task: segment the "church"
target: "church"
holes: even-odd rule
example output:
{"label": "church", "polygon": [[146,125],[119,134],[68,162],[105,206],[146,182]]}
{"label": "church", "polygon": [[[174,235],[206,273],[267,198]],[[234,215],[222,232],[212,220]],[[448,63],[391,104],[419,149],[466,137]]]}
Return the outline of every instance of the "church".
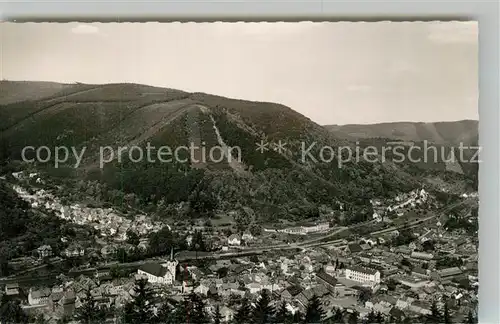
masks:
{"label": "church", "polygon": [[152,283],[172,285],[175,280],[176,275],[176,271],[178,263],[173,257],[173,251],[172,249],[170,260],[165,263],[161,264],[155,263],[150,263],[142,265],[138,270],[138,275],[143,276],[148,278],[148,282]]}

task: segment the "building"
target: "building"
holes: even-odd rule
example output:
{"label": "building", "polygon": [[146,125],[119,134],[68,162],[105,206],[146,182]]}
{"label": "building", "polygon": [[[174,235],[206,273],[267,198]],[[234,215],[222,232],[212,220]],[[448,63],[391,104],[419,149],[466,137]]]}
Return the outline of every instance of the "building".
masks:
{"label": "building", "polygon": [[283,290],[280,297],[286,301],[290,302],[296,298],[302,291],[303,290],[300,286],[292,285]]}
{"label": "building", "polygon": [[79,257],[84,256],[85,252],[85,251],[81,246],[74,244],[76,245],[73,245],[64,250],[64,256],[68,257],[66,258]]}
{"label": "building", "polygon": [[142,265],[138,270],[138,275],[147,277],[149,283],[153,283],[166,284],[171,285],[175,282],[176,272],[178,261],[173,259],[173,252],[172,250],[170,260],[163,264],[153,263]]}
{"label": "building", "polygon": [[323,285],[319,285],[312,288],[311,288],[304,290],[298,295],[297,294],[296,300],[299,304],[299,305],[302,309],[302,311],[305,311],[311,299],[315,296],[319,298],[321,298],[324,296],[329,294],[329,290],[325,287]]}
{"label": "building", "polygon": [[252,234],[248,231],[247,231],[245,232],[244,232],[242,236],[242,240],[248,242],[252,241],[254,238]]}
{"label": "building", "polygon": [[398,282],[405,286],[410,287],[408,288],[418,289],[423,288],[431,283],[430,282],[430,281],[424,279],[409,277],[410,276],[405,276],[398,279]]}
{"label": "building", "polygon": [[322,271],[321,271],[317,273],[316,276],[319,282],[326,286],[329,291],[333,293],[338,282],[337,279],[326,273]]}
{"label": "building", "polygon": [[59,304],[63,299],[65,294],[63,288],[57,287],[53,287],[50,295],[48,299],[48,303],[49,307],[53,312],[58,308]]}
{"label": "building", "polygon": [[418,268],[413,268],[412,273],[412,275],[417,277],[424,278],[429,278],[430,276],[430,275],[429,271],[421,268],[416,267]]}
{"label": "building", "polygon": [[52,250],[51,246],[47,245],[43,245],[37,249],[38,255],[40,259],[47,257],[51,257],[53,253],[52,254]]}
{"label": "building", "polygon": [[421,252],[415,252],[415,251],[410,254],[410,257],[414,259],[425,260],[431,260],[434,258],[433,254]]}
{"label": "building", "polygon": [[224,307],[221,307],[220,312],[222,316],[224,322],[229,322],[233,320],[235,313],[235,311],[231,309],[226,306],[222,306]]}
{"label": "building", "polygon": [[418,300],[409,305],[408,310],[409,310],[420,315],[431,315],[432,313],[430,309],[431,308],[429,304]]}
{"label": "building", "polygon": [[245,287],[249,290],[250,294],[256,294],[263,290],[263,288],[261,284],[256,282],[252,282],[248,284]]}
{"label": "building", "polygon": [[192,266],[187,268],[190,274],[193,279],[193,280],[198,281],[202,279],[204,275],[204,273],[198,268],[194,266]]}
{"label": "building", "polygon": [[20,294],[19,287],[18,283],[12,283],[10,284],[6,284],[5,289],[5,294],[8,296],[16,296]]}
{"label": "building", "polygon": [[376,222],[381,222],[383,219],[383,217],[376,212],[374,212],[372,216],[373,220],[378,221]]}
{"label": "building", "polygon": [[306,233],[304,227],[291,227],[293,228],[288,228],[277,230],[279,232],[287,234],[305,235]]}
{"label": "building", "polygon": [[336,270],[336,265],[335,265],[330,262],[324,267],[324,272],[329,275],[331,276],[335,274]]}
{"label": "building", "polygon": [[440,279],[443,280],[447,280],[460,275],[463,273],[461,269],[457,267],[450,267],[452,268],[441,269],[443,270],[438,270],[437,273]]}
{"label": "building", "polygon": [[194,293],[195,293],[206,296],[210,288],[209,286],[202,283],[199,286],[194,289]]}
{"label": "building", "polygon": [[348,266],[345,271],[345,275],[347,279],[363,283],[368,283],[373,285],[380,284],[380,272],[377,270],[356,266]]}
{"label": "building", "polygon": [[33,306],[36,305],[43,305],[48,304],[49,300],[49,298],[52,292],[51,289],[47,288],[37,289],[35,290],[31,287],[28,296],[28,300],[29,304]]}
{"label": "building", "polygon": [[350,243],[352,244],[348,244],[347,248],[348,252],[353,253],[358,253],[363,251],[362,247],[357,243]]}
{"label": "building", "polygon": [[239,234],[232,234],[228,239],[228,244],[234,246],[234,245],[238,246],[241,245],[241,240]]}
{"label": "building", "polygon": [[311,233],[328,231],[330,227],[330,224],[328,223],[322,223],[320,224],[319,224],[311,226],[304,226],[302,227],[305,233]]}
{"label": "building", "polygon": [[58,303],[53,305],[53,309],[57,316],[61,317],[65,317],[72,316],[74,313],[76,307],[75,306],[76,298],[74,292],[70,290],[71,291],[66,291],[63,298],[58,301]]}
{"label": "building", "polygon": [[277,229],[264,229],[265,232],[276,232],[294,235],[305,235],[311,233],[323,232],[328,231],[330,227],[330,223],[319,223],[321,224],[317,224],[306,226],[300,226],[287,228]]}

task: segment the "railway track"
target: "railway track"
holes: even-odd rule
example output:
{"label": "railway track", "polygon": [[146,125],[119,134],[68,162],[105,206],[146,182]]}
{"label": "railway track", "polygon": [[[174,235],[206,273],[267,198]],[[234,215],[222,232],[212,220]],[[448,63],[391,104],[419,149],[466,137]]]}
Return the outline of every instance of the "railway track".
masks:
{"label": "railway track", "polygon": [[[252,249],[247,249],[236,252],[213,252],[207,254],[183,257],[179,259],[180,263],[194,260],[211,259],[221,259],[264,254],[272,251],[283,250],[302,249],[339,244],[344,242],[346,239],[339,239],[323,242],[324,239],[338,234],[346,230],[351,229],[346,227],[340,229],[321,238],[314,239],[299,243],[287,244],[282,244],[271,246]],[[430,220],[434,219],[439,216],[455,207],[467,203],[469,198],[455,204],[447,206],[434,215],[408,223],[378,231],[371,232],[369,235],[374,237],[404,228],[415,228]],[[19,276],[0,279],[0,284],[19,282],[19,283],[36,281],[37,279],[44,280],[55,279],[56,275],[48,275],[43,277]],[[131,268],[140,267],[141,265],[156,262],[163,262],[167,260],[162,258],[155,258],[146,260],[127,263],[122,263],[118,264],[121,267]],[[117,265],[116,263],[112,263],[95,268],[78,270],[72,273],[71,276],[89,273],[93,271],[109,269],[113,266]],[[336,246],[339,247],[346,246],[346,244]],[[316,241],[321,240],[320,243]]]}

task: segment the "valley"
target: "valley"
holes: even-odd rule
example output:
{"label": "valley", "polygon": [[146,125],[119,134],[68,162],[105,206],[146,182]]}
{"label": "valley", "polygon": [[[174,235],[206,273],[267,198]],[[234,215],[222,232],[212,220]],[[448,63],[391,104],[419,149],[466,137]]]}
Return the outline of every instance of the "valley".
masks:
{"label": "valley", "polygon": [[[415,126],[416,131],[393,137],[375,136],[381,126],[376,126],[354,142],[352,126],[346,128],[324,127],[281,104],[243,101],[206,94],[132,84],[85,85],[49,85],[39,91],[40,95],[27,99],[21,86],[2,81],[0,87],[8,87],[12,93],[7,101],[0,100],[0,116],[9,116],[0,122],[0,199],[9,208],[2,215],[2,224],[6,224],[14,214],[20,221],[0,228],[5,239],[0,240],[0,284],[29,292],[47,286],[76,294],[78,302],[84,301],[84,293],[76,287],[95,284],[94,293],[122,308],[140,274],[148,273],[157,298],[183,298],[191,293],[207,295],[204,289],[217,282],[216,294],[226,302],[234,295],[255,297],[269,289],[285,294],[295,281],[303,280],[303,291],[318,290],[324,277],[339,280],[335,294],[322,294],[323,303],[334,303],[329,315],[334,317],[336,307],[353,310],[367,316],[369,309],[353,297],[368,287],[373,294],[395,280],[401,290],[417,268],[427,267],[430,276],[448,268],[443,260],[461,263],[461,279],[473,286],[477,270],[464,267],[477,252],[477,163],[452,165],[435,153],[426,163],[398,162],[378,155],[371,161],[363,153],[375,148],[380,152],[392,140],[406,140],[423,149],[427,139],[439,141],[432,144],[448,153],[454,143],[436,135],[425,137],[420,125]],[[361,265],[384,274],[382,281],[360,287],[348,280],[346,270]],[[173,263],[172,284],[163,287],[153,270]],[[477,299],[474,289],[460,286],[455,292],[471,303]],[[63,147],[76,154],[39,156],[37,149],[43,146],[52,153]],[[414,255],[428,252],[427,241],[432,242],[435,259],[423,261]],[[454,286],[451,281],[430,278],[427,287]],[[145,159],[145,155],[159,157],[161,148],[171,148],[170,159]],[[307,302],[294,301],[289,304],[294,313],[303,311]],[[343,152],[360,151],[363,159],[347,159]],[[301,147],[307,147],[314,159],[302,160]],[[46,308],[31,300],[23,309]],[[326,147],[339,154],[320,159]],[[454,309],[455,316],[465,316],[462,307]],[[220,160],[209,158],[212,150],[218,152]],[[410,312],[405,316],[416,319],[421,315]],[[401,151],[410,157],[411,145]],[[466,243],[450,243],[463,238]],[[385,136],[398,133],[378,132]]]}

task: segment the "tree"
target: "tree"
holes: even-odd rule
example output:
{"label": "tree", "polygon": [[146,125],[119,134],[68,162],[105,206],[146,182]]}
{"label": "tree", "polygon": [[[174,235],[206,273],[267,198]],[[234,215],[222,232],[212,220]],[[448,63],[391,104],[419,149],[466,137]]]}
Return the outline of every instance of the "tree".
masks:
{"label": "tree", "polygon": [[106,317],[106,312],[98,306],[96,301],[91,292],[91,287],[87,287],[85,296],[82,301],[82,305],[76,310],[75,319],[83,324],[89,324],[103,322]]}
{"label": "tree", "polygon": [[196,230],[193,235],[192,244],[191,246],[197,251],[207,251],[207,247],[202,234],[200,231]]}
{"label": "tree", "polygon": [[359,314],[355,309],[350,315],[348,321],[349,324],[357,324],[358,322]]}
{"label": "tree", "polygon": [[34,323],[35,324],[47,324],[49,323],[49,319],[46,319],[44,314],[37,314],[39,315],[35,315],[33,319]]}
{"label": "tree", "polygon": [[431,314],[430,313],[427,317],[427,322],[432,323],[442,323],[442,316],[441,312],[438,307],[436,301],[433,301],[430,308]]}
{"label": "tree", "polygon": [[477,319],[476,319],[472,310],[469,310],[466,321],[467,324],[475,324],[477,323]]}
{"label": "tree", "polygon": [[365,303],[371,299],[372,295],[372,293],[370,289],[363,287],[361,287],[360,292],[358,296],[358,302],[362,304],[364,306]]}
{"label": "tree", "polygon": [[311,299],[308,303],[305,316],[305,322],[308,323],[319,323],[324,315],[325,313],[322,308],[320,299],[315,295],[313,295]]}
{"label": "tree", "polygon": [[66,324],[70,322],[71,321],[71,317],[70,317],[66,315],[64,315],[64,316],[58,319],[57,318],[56,324]]}
{"label": "tree", "polygon": [[271,302],[268,290],[262,290],[260,297],[255,306],[252,310],[252,323],[260,323],[265,324],[270,323],[274,315],[274,311],[270,303]]}
{"label": "tree", "polygon": [[20,302],[18,301],[9,300],[6,295],[2,295],[0,305],[0,322],[2,323],[9,324],[28,323],[28,316],[24,312],[21,307]]}
{"label": "tree", "polygon": [[208,316],[205,311],[205,305],[202,299],[197,295],[193,293],[191,293],[189,298],[190,300],[191,306],[188,308],[192,309],[192,313],[190,314],[190,318],[189,322],[195,324],[205,324],[209,322]]}
{"label": "tree", "polygon": [[287,308],[286,307],[286,302],[282,302],[280,305],[279,309],[277,310],[276,315],[275,322],[278,323],[287,323],[290,319],[290,314]]}
{"label": "tree", "polygon": [[376,315],[373,309],[372,309],[369,314],[368,314],[366,319],[365,322],[365,323],[370,324],[372,324],[376,322]]}
{"label": "tree", "polygon": [[364,323],[369,324],[375,324],[383,323],[384,321],[384,319],[381,313],[379,312],[375,312],[374,310],[370,310],[372,311],[367,315],[367,317],[364,321]]}
{"label": "tree", "polygon": [[249,226],[249,230],[253,237],[260,235],[262,231],[262,227],[260,225],[256,224],[252,224]]}
{"label": "tree", "polygon": [[126,233],[127,241],[127,243],[131,244],[135,246],[136,246],[140,243],[140,239],[138,234],[136,232],[129,228]]}
{"label": "tree", "polygon": [[298,310],[293,314],[293,323],[300,323],[302,322],[304,317],[302,313]]}
{"label": "tree", "polygon": [[251,322],[251,317],[250,319],[251,311],[251,306],[249,301],[246,297],[241,300],[241,304],[239,308],[234,317],[235,324],[236,323],[242,323],[246,324]]}
{"label": "tree", "polygon": [[225,267],[224,267],[217,269],[216,272],[218,276],[218,278],[222,278],[226,277],[229,271],[229,269]]}
{"label": "tree", "polygon": [[249,257],[249,261],[251,261],[253,263],[258,264],[260,261],[258,257],[259,256],[253,255]]}
{"label": "tree", "polygon": [[446,257],[441,258],[436,261],[436,267],[439,268],[458,267],[462,266],[463,264],[463,260],[457,257],[453,257],[445,256]]}
{"label": "tree", "polygon": [[171,307],[169,303],[166,302],[161,305],[161,306],[158,310],[157,315],[158,323],[170,323],[170,321],[175,310],[173,307]]}
{"label": "tree", "polygon": [[147,279],[139,279],[135,281],[135,286],[133,292],[133,300],[125,305],[124,318],[123,318],[125,323],[130,324],[148,323],[152,321],[153,315],[153,306],[152,301],[153,297],[152,292],[148,284]]}
{"label": "tree", "polygon": [[189,317],[192,311],[191,307],[191,303],[189,301],[187,297],[184,301],[184,305],[179,305],[173,309],[171,313],[167,315],[166,319],[162,317],[160,323],[162,324],[166,323],[170,324],[187,323],[190,317]]}
{"label": "tree", "polygon": [[0,256],[0,277],[5,277],[9,275],[10,273],[9,264],[7,260],[1,254]]}
{"label": "tree", "polygon": [[118,248],[115,253],[115,260],[121,263],[125,263],[128,262],[128,255],[127,251],[123,248]]}
{"label": "tree", "polygon": [[172,248],[175,250],[184,250],[185,248],[184,243],[185,245],[185,240],[180,238],[178,234],[171,232],[169,228],[165,225],[160,231],[150,234],[149,239],[149,250],[151,254],[155,256],[160,255],[170,254]]}
{"label": "tree", "polygon": [[449,310],[448,303],[446,302],[444,303],[443,318],[443,322],[446,324],[450,324],[451,322],[451,320]]}
{"label": "tree", "polygon": [[387,279],[386,285],[387,283],[388,290],[393,291],[396,289],[398,283],[397,282],[397,281],[392,278],[391,277],[388,281]]}
{"label": "tree", "polygon": [[427,252],[432,251],[434,251],[434,244],[432,240],[427,240],[423,242],[422,245],[423,250]]}
{"label": "tree", "polygon": [[339,323],[343,322],[343,315],[344,315],[341,309],[339,308],[334,308],[332,311],[333,315],[332,318],[334,323]]}
{"label": "tree", "polygon": [[412,264],[408,259],[404,258],[401,261],[401,265],[404,266],[411,268],[412,268]]}
{"label": "tree", "polygon": [[215,309],[212,315],[212,320],[214,324],[221,324],[223,318],[220,312],[220,306],[216,304]]}

